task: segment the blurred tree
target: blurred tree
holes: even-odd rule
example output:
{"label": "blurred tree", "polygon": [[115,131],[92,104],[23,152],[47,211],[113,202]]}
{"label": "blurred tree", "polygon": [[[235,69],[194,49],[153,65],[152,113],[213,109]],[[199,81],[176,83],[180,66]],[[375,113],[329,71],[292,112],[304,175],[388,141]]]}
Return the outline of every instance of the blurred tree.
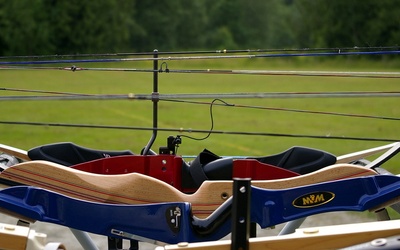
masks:
{"label": "blurred tree", "polygon": [[400,39],[400,2],[389,0],[365,0],[361,2],[354,0],[319,1],[309,0],[269,0],[210,0],[196,1],[178,0],[168,1],[146,0],[104,0],[90,1],[70,0],[66,1],[52,0],[0,0],[0,55],[95,53],[135,51],[151,51],[156,48],[162,51],[198,49],[239,49],[307,47],[396,46]]}
{"label": "blurred tree", "polygon": [[0,20],[1,34],[0,43],[4,43],[1,49],[2,54],[9,55],[43,54],[52,49],[52,45],[48,43],[50,34],[49,33],[49,24],[47,20],[47,14],[44,10],[44,3],[42,0],[20,1],[6,1],[4,0],[0,2],[1,9]]}
{"label": "blurred tree", "polygon": [[[295,46],[296,43],[292,25],[294,16],[293,12],[294,8],[290,1],[275,1],[251,0],[247,1],[233,0],[223,0],[213,1],[209,0],[209,21],[208,27],[209,36],[209,40],[208,44],[220,47],[226,47],[230,49],[241,48],[279,48],[291,46]],[[224,42],[222,39],[226,39]]]}
{"label": "blurred tree", "polygon": [[208,15],[207,11],[206,6],[203,1],[192,1],[182,0],[182,6],[178,9],[177,14],[179,20],[175,32],[177,41],[177,47],[174,49],[190,49],[203,48],[207,47],[206,35],[208,32],[207,27]]}
{"label": "blurred tree", "polygon": [[3,35],[3,33],[7,28],[7,16],[5,12],[5,6],[4,1],[0,1],[0,55],[4,55],[7,50],[6,34],[4,33]]}
{"label": "blurred tree", "polygon": [[374,1],[375,0],[353,1],[343,0],[327,1],[297,0],[296,5],[301,11],[303,21],[304,25],[301,29],[302,34],[307,33],[309,34],[305,41],[312,45],[317,47],[370,46],[389,46],[398,44],[400,33],[400,16],[395,14],[400,11],[400,2],[388,0]]}
{"label": "blurred tree", "polygon": [[72,0],[66,1],[46,0],[47,4],[46,7],[49,14],[49,20],[52,24],[51,29],[52,37],[51,42],[57,49],[56,53],[82,53],[105,52],[113,52],[130,49],[130,32],[136,29],[140,29],[133,20],[130,13],[135,11],[133,1],[119,1],[109,0],[87,1]]}
{"label": "blurred tree", "polygon": [[144,1],[137,1],[135,6],[138,11],[135,13],[134,18],[141,26],[142,30],[132,34],[132,40],[136,49],[143,51],[151,51],[156,48],[160,50],[175,50],[193,48],[200,48],[205,47],[205,41],[203,37],[205,32],[206,14],[204,4],[200,1],[187,1],[183,0],[167,1],[148,0]]}

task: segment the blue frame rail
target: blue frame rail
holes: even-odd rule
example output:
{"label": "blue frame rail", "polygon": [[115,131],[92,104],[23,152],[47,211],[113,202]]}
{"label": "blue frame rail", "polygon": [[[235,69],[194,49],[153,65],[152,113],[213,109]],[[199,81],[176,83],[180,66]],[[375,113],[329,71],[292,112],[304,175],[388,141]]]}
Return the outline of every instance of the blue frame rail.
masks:
{"label": "blue frame rail", "polygon": [[[156,241],[165,243],[174,244],[181,242],[194,242],[218,240],[231,232],[231,220],[232,198],[228,199],[225,203],[206,219],[200,219],[191,215],[191,205],[187,203],[162,203],[142,205],[124,205],[89,202],[72,198],[40,188],[24,186],[18,186],[5,189],[0,191],[0,208],[35,220],[57,224],[84,231],[107,236],[135,239],[152,242]],[[363,211],[375,208],[382,204],[386,204],[400,196],[400,177],[388,175],[380,175],[341,180],[288,189],[270,190],[251,187],[251,221],[257,223],[263,228],[272,226],[293,220],[320,213],[336,211]]]}

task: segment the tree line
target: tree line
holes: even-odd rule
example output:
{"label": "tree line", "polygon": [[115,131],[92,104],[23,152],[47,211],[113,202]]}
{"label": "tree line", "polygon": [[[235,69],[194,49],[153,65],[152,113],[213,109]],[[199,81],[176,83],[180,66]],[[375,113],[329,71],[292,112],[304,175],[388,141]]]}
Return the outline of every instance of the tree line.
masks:
{"label": "tree line", "polygon": [[167,1],[151,0],[100,0],[92,1],[70,0],[0,0],[0,55],[24,55],[123,52],[138,52],[151,51],[156,48],[162,51],[171,51],[195,49],[232,49],[334,47],[398,46],[400,39],[400,2],[391,0],[334,0],[267,0],[171,0]]}

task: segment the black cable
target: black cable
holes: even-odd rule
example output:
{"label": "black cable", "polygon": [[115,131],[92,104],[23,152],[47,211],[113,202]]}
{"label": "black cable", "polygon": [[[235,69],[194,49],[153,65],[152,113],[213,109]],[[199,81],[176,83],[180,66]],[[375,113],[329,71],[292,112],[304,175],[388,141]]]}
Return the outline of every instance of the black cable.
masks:
{"label": "black cable", "polygon": [[210,103],[210,106],[209,110],[210,114],[211,126],[209,132],[206,136],[201,138],[197,138],[185,135],[181,135],[179,136],[184,137],[190,139],[199,141],[207,139],[211,134],[213,130],[214,126],[213,109],[212,109],[215,102],[218,101],[222,103],[226,106],[235,106],[233,105],[228,103],[220,99],[215,99]]}

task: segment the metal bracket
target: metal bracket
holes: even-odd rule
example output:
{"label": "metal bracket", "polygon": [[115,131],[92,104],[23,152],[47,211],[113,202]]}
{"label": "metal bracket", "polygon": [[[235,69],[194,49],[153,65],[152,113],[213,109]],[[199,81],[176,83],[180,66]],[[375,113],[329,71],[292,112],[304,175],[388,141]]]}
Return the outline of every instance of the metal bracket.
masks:
{"label": "metal bracket", "polygon": [[251,178],[234,178],[233,187],[232,215],[232,226],[231,243],[231,250],[249,250],[250,225],[250,213],[251,191]]}

